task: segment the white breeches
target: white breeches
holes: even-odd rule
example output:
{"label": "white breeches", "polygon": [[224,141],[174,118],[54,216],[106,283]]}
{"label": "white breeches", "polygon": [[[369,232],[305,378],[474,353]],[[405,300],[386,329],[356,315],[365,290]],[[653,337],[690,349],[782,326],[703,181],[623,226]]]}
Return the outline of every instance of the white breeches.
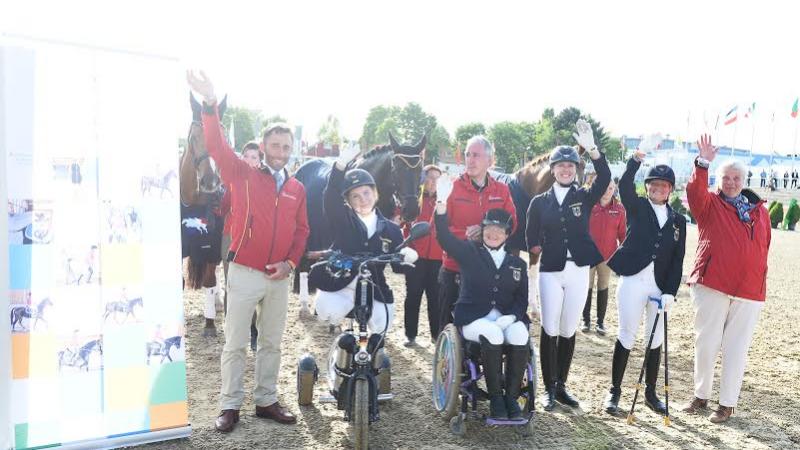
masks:
{"label": "white breeches", "polygon": [[[315,306],[319,320],[329,322],[333,325],[338,325],[354,307],[356,279],[350,285],[336,292],[329,292],[318,290],[316,297]],[[388,329],[391,329],[394,315],[394,304],[386,304],[373,299],[372,313],[368,323],[368,329],[373,333],[382,333],[388,322]]]}
{"label": "white breeches", "polygon": [[487,315],[472,322],[462,327],[462,333],[464,338],[470,341],[476,342],[480,342],[480,336],[484,336],[492,345],[508,344],[513,345],[525,345],[529,342],[530,336],[527,325],[523,322],[515,321],[503,328],[495,321],[503,315],[496,309],[492,309]]}
{"label": "white breeches", "polygon": [[[660,299],[662,292],[657,286],[654,275],[654,264],[652,263],[633,276],[621,276],[617,290],[619,333],[618,339],[623,346],[629,350],[633,347],[640,327],[643,313],[646,309],[646,318],[644,323],[645,333],[645,339],[649,339],[649,334],[658,311],[658,303],[649,300],[650,296]],[[663,343],[663,314],[659,319],[650,348],[657,348]]]}
{"label": "white breeches", "polygon": [[539,272],[539,282],[541,309],[541,322],[545,332],[550,336],[558,336],[569,338],[574,335],[586,301],[589,280],[590,266],[576,266],[573,261],[567,261],[563,270],[559,272]]}

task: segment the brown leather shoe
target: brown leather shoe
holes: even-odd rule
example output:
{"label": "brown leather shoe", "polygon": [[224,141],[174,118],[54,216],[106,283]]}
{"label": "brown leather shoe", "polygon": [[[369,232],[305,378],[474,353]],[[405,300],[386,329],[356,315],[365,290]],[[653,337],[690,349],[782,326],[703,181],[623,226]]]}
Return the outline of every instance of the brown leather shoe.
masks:
{"label": "brown leather shoe", "polygon": [[221,411],[221,412],[215,421],[215,428],[219,431],[225,433],[232,431],[239,420],[239,410],[227,409]]}
{"label": "brown leather shoe", "polygon": [[719,404],[719,408],[710,416],[709,415],[709,420],[713,423],[722,423],[727,421],[733,413],[734,409],[733,407],[728,407],[720,405]]}
{"label": "brown leather shoe", "polygon": [[256,406],[256,417],[271,419],[282,424],[296,424],[296,417],[283,407],[277,402],[276,402],[271,405],[264,407],[260,406]]}
{"label": "brown leather shoe", "polygon": [[701,409],[706,409],[708,405],[708,400],[701,399],[694,396],[691,401],[681,408],[681,411],[686,412],[684,413],[694,414],[698,413]]}

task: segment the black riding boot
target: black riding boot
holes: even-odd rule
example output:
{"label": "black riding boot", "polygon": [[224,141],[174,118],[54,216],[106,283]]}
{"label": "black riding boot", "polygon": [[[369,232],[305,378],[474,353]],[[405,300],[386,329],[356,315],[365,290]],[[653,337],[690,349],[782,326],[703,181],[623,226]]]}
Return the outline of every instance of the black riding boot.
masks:
{"label": "black riding boot", "polygon": [[666,406],[658,397],[656,393],[656,386],[660,364],[660,350],[661,346],[650,350],[647,362],[645,380],[646,384],[645,391],[645,404],[653,411],[660,414],[666,414]]}
{"label": "black riding boot", "polygon": [[621,385],[630,352],[630,350],[626,349],[617,339],[613,353],[612,372],[612,385],[606,398],[604,405],[605,411],[610,414],[614,414],[618,413],[618,406],[621,394]]}
{"label": "black riding boot", "polygon": [[502,393],[501,381],[502,371],[502,345],[492,345],[481,335],[481,354],[483,373],[490,402],[490,417],[494,419],[507,419],[508,415],[504,399]]}
{"label": "black riding boot", "polygon": [[608,302],[608,289],[604,289],[602,290],[598,290],[597,295],[597,323],[596,330],[598,334],[602,335],[606,335],[606,330],[604,326],[604,320],[606,313]]}
{"label": "black riding boot", "polygon": [[556,363],[556,347],[557,337],[549,336],[542,327],[540,341],[540,358],[542,377],[545,390],[545,395],[542,399],[542,404],[545,411],[552,411],[555,407],[555,395]]}
{"label": "black riding boot", "polygon": [[574,352],[575,342],[575,335],[569,338],[558,337],[557,354],[558,378],[556,384],[556,400],[565,405],[575,407],[579,406],[578,400],[571,395],[566,389],[565,383],[566,383],[570,367]]}
{"label": "black riding boot", "polygon": [[584,332],[588,332],[590,328],[591,317],[591,308],[593,291],[590,287],[588,290],[586,301],[583,311],[583,323],[581,329]]}
{"label": "black riding boot", "polygon": [[521,391],[523,376],[530,358],[530,349],[526,344],[519,346],[509,346],[509,350],[506,356],[505,369],[505,403],[509,419],[516,420],[523,418],[521,409],[517,400]]}

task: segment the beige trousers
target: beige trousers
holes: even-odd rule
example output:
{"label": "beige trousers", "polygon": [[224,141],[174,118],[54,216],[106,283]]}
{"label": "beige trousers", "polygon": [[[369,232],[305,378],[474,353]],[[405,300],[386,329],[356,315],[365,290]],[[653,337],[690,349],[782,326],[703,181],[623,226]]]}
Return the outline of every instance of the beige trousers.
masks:
{"label": "beige trousers", "polygon": [[268,279],[266,273],[232,262],[228,270],[228,307],[225,325],[225,343],[221,357],[222,385],[220,399],[220,408],[240,410],[244,400],[243,376],[245,369],[246,352],[249,344],[250,326],[254,310],[257,315],[256,325],[258,329],[258,345],[256,354],[254,402],[258,406],[269,406],[277,401],[277,380],[279,371],[281,354],[280,345],[286,322],[290,278],[274,281]]}
{"label": "beige trousers", "polygon": [[737,405],[747,361],[747,356],[757,322],[764,302],[731,297],[721,292],[696,283],[691,289],[696,313],[695,318],[695,331],[696,339],[694,372],[695,396],[701,399],[709,399],[712,391],[714,374],[717,356],[721,349],[722,355],[719,401],[721,406],[733,407]]}

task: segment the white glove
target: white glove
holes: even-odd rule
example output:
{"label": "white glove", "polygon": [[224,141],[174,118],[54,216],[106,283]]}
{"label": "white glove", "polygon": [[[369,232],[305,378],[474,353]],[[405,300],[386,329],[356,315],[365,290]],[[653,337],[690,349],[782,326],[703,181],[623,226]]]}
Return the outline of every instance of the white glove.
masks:
{"label": "white glove", "polygon": [[674,296],[670,294],[661,294],[661,301],[659,307],[663,312],[667,312],[671,309],[672,305],[676,303],[676,300]]}
{"label": "white glove", "polygon": [[436,194],[437,202],[441,202],[446,204],[449,197],[452,191],[453,183],[451,179],[445,174],[444,174],[438,178],[436,186]]}
{"label": "white glove", "polygon": [[398,252],[403,255],[403,264],[413,264],[418,258],[418,253],[413,249],[408,247],[404,247]]}
{"label": "white glove", "polygon": [[539,293],[538,287],[539,275],[539,266],[537,263],[536,265],[530,266],[528,270],[528,300],[532,313],[534,317],[540,317],[540,307],[538,299]]}
{"label": "white glove", "polygon": [[647,153],[656,150],[660,145],[663,140],[662,134],[658,133],[656,134],[651,134],[645,137],[641,141],[638,146],[638,150]]}
{"label": "white glove", "polygon": [[341,169],[344,169],[347,165],[350,162],[357,157],[360,152],[359,147],[355,144],[350,143],[346,146],[340,150],[340,153],[336,161],[337,166]]}
{"label": "white glove", "polygon": [[516,316],[514,315],[505,315],[498,317],[495,321],[496,325],[498,326],[503,330],[504,330],[509,326],[516,321]]}
{"label": "white glove", "polygon": [[594,142],[593,132],[590,124],[585,119],[579,119],[576,123],[576,127],[577,133],[572,133],[577,142],[589,155],[593,160],[599,158],[600,154]]}

